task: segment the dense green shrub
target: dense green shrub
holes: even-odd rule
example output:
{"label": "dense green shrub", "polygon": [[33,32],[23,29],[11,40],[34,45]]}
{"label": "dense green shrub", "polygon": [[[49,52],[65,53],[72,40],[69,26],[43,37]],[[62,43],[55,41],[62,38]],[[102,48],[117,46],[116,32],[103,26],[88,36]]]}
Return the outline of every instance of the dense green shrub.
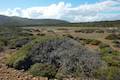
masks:
{"label": "dense green shrub", "polygon": [[22,67],[18,65],[20,64],[25,61],[26,61],[26,60],[29,56],[28,57],[28,52],[31,48],[32,46],[33,45],[30,44],[26,45],[19,50],[12,54],[7,56],[6,64],[9,66],[19,69],[23,68]]}
{"label": "dense green shrub", "polygon": [[94,40],[90,39],[85,39],[84,42],[85,44],[89,44]]}
{"label": "dense green shrub", "polygon": [[[29,64],[32,64],[31,60],[29,60],[29,54],[28,54],[30,49],[32,48],[34,44],[38,43],[42,43],[52,39],[59,39],[55,37],[51,37],[45,36],[47,37],[41,37],[37,38],[32,41],[31,42],[31,43],[25,45],[17,51],[16,52],[12,54],[7,56],[6,64],[9,66],[19,69],[21,69],[25,67],[25,68],[29,66]],[[30,62],[27,64],[26,61]],[[26,62],[26,66],[25,64]]]}
{"label": "dense green shrub", "polygon": [[105,68],[100,68],[95,74],[96,77],[101,80],[120,80],[120,69],[116,67],[109,67]]}
{"label": "dense green shrub", "polygon": [[95,45],[99,45],[101,42],[102,41],[96,40],[92,40],[90,44]]}
{"label": "dense green shrub", "polygon": [[73,35],[69,34],[64,35],[62,36],[68,37],[74,39]]}
{"label": "dense green shrub", "polygon": [[9,47],[10,48],[19,48],[23,46],[31,41],[32,41],[33,37],[18,37],[14,39],[12,39],[8,42],[10,42]]}
{"label": "dense green shrub", "polygon": [[0,46],[7,46],[8,44],[8,40],[5,38],[0,38]]}
{"label": "dense green shrub", "polygon": [[33,65],[32,65],[30,69],[29,70],[30,73],[34,76],[41,76],[50,78],[54,78],[57,72],[57,68],[54,66],[49,64],[45,64],[37,63]]}
{"label": "dense green shrub", "polygon": [[76,32],[87,33],[91,33],[95,32],[95,29],[81,29],[79,30],[74,31]]}
{"label": "dense green shrub", "polygon": [[115,40],[111,42],[115,44],[112,45],[116,48],[120,48],[120,41],[119,40]]}
{"label": "dense green shrub", "polygon": [[0,40],[0,47],[3,47],[4,46],[4,42]]}
{"label": "dense green shrub", "polygon": [[112,40],[116,40],[120,39],[120,35],[116,34],[110,34],[104,39]]}
{"label": "dense green shrub", "polygon": [[110,47],[109,45],[104,43],[100,43],[99,46],[100,49]]}
{"label": "dense green shrub", "polygon": [[120,44],[114,44],[113,46],[116,48],[120,48]]}
{"label": "dense green shrub", "polygon": [[18,33],[19,36],[24,36],[28,37],[29,36],[33,36],[33,34],[31,33],[25,32],[21,32],[23,33]]}
{"label": "dense green shrub", "polygon": [[34,32],[40,32],[40,30],[38,29],[33,29]]}
{"label": "dense green shrub", "polygon": [[109,66],[113,66],[120,67],[120,58],[118,56],[114,55],[106,55],[108,56],[103,56],[102,59],[107,62]]}
{"label": "dense green shrub", "polygon": [[54,32],[54,30],[47,30],[47,32],[55,33]]}
{"label": "dense green shrub", "polygon": [[93,39],[81,39],[83,38],[79,39],[82,40],[85,44],[98,45],[102,42],[101,41]]}
{"label": "dense green shrub", "polygon": [[36,35],[41,36],[45,36],[47,34],[43,33],[39,33]]}
{"label": "dense green shrub", "polygon": [[93,54],[95,53],[89,51],[83,47],[81,46],[74,46],[79,44],[78,43],[78,42],[72,39],[66,38],[68,39],[60,40],[55,40],[49,41],[46,43],[34,45],[30,52],[32,61],[35,63],[37,62],[38,63],[45,63],[49,64],[54,65],[58,68],[59,68],[59,72],[58,70],[57,75],[56,77],[58,78],[63,77],[67,77],[69,75],[79,76],[82,73],[84,73],[84,76],[91,77],[93,73],[96,68],[97,67],[101,66],[101,61],[98,54],[97,53]]}
{"label": "dense green shrub", "polygon": [[108,66],[113,66],[120,67],[120,52],[118,51],[113,50],[111,47],[105,46],[101,46],[100,49],[102,61],[103,59],[106,63],[107,61]]}
{"label": "dense green shrub", "polygon": [[82,32],[80,31],[82,30],[76,30],[73,32],[78,33]]}
{"label": "dense green shrub", "polygon": [[100,51],[102,56],[106,56],[111,54],[112,55],[114,51],[111,47],[106,47],[104,48],[100,48]]}
{"label": "dense green shrub", "polygon": [[[94,72],[97,68],[102,66],[102,61],[101,61],[99,53],[90,51],[88,49],[81,45],[76,41],[72,39],[68,38],[59,38],[61,39],[51,38],[53,39],[47,37],[45,40],[45,38],[41,39],[43,37],[41,37],[32,41],[32,44],[26,45],[21,48],[15,53],[7,57],[8,58],[7,63],[7,65],[13,67],[17,69],[23,69],[27,70],[29,69],[31,65],[35,65],[37,63],[41,64],[37,66],[42,66],[41,68],[37,68],[33,66],[32,66],[30,70],[29,70],[33,75],[38,76],[40,75],[49,77],[50,79],[51,77],[50,75],[54,75],[52,76],[53,78],[56,74],[55,72],[57,71],[57,73],[58,74],[62,74],[62,77],[67,77],[68,75],[77,76],[81,76],[80,74],[82,73],[82,76],[90,77],[92,77]],[[53,67],[55,71],[53,73],[53,69]],[[57,77],[61,77],[61,76],[58,75]],[[48,66],[44,66],[44,64],[46,65]],[[49,64],[50,66],[47,65]],[[55,69],[54,67],[55,65]],[[52,72],[51,70],[52,68]]]}
{"label": "dense green shrub", "polygon": [[113,40],[112,43],[116,44],[120,44],[120,41],[118,40]]}

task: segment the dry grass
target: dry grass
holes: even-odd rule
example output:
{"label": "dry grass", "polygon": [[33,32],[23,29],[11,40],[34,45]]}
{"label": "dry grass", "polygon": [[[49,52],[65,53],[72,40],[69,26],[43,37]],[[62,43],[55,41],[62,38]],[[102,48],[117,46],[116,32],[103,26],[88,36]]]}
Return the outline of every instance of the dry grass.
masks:
{"label": "dry grass", "polygon": [[[110,34],[109,32],[108,34],[106,30],[104,33],[97,33],[95,32],[91,33],[87,33],[75,32],[76,30],[87,29],[101,30],[105,30],[110,28],[105,28],[101,27],[103,28],[98,27],[100,28],[96,27],[61,27],[63,28],[59,27],[27,27],[27,29],[31,29],[36,30],[37,29],[41,31],[39,32],[34,32],[34,34],[43,33],[47,35],[48,36],[55,36],[60,35],[58,36],[69,35],[67,34],[74,36],[72,37],[77,37],[87,39],[92,39],[99,40],[104,43],[108,44],[115,50],[116,50],[120,51],[120,49],[118,48],[113,47],[112,44],[113,46],[112,40],[107,40],[104,38]],[[96,50],[97,46],[96,47],[92,45],[86,45],[92,48],[94,47]]]}

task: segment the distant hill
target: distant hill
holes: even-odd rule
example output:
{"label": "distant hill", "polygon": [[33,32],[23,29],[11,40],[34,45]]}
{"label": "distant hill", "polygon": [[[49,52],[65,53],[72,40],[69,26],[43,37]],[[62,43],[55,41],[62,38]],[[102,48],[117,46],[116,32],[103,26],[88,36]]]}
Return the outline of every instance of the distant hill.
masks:
{"label": "distant hill", "polygon": [[68,24],[69,22],[63,20],[51,19],[32,19],[17,17],[11,17],[0,15],[0,26],[30,26],[34,25],[32,26],[37,25],[55,25],[64,24]]}
{"label": "distant hill", "polygon": [[120,20],[117,20],[113,21],[102,21],[90,22],[76,23],[70,23],[69,26],[73,26],[74,28],[74,26],[79,27],[120,27]]}
{"label": "distant hill", "polygon": [[71,27],[120,27],[120,20],[112,21],[105,21],[91,22],[83,22],[75,23],[71,23],[67,21],[55,19],[30,19],[26,18],[16,17],[15,16],[11,17],[0,15],[0,26],[10,26],[8,27],[13,26],[19,26],[17,27],[21,26],[20,27],[24,26],[22,27],[27,26],[57,26],[55,27],[59,26],[63,27],[61,26],[65,26],[68,27],[66,26]]}

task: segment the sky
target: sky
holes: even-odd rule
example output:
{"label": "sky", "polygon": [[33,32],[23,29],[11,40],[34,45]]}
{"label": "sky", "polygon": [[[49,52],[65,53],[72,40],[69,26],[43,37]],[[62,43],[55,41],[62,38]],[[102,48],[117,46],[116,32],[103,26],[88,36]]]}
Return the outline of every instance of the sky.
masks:
{"label": "sky", "polygon": [[0,3],[0,15],[12,16],[16,16],[25,18],[40,19],[59,19],[66,20],[72,22],[88,22],[97,21],[114,20],[120,20],[120,0],[1,0]]}

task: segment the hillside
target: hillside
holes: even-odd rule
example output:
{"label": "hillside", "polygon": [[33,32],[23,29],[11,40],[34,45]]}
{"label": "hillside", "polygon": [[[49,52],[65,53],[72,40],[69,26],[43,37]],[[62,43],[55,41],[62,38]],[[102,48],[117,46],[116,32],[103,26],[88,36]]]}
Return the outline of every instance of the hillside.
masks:
{"label": "hillside", "polygon": [[112,21],[105,21],[91,22],[85,22],[71,23],[67,21],[55,19],[30,19],[26,18],[16,17],[15,16],[11,17],[0,15],[0,26],[10,26],[8,27],[13,26],[19,26],[17,27],[21,26],[19,27],[23,26],[22,27],[27,26],[31,27],[29,26],[54,26],[58,27],[60,26],[63,27],[61,26],[72,27],[119,27],[120,25],[120,20]]}
{"label": "hillside", "polygon": [[64,24],[69,23],[69,22],[61,20],[53,19],[30,19],[18,17],[13,16],[15,17],[11,17],[0,15],[0,26],[25,26],[38,25],[53,25]]}
{"label": "hillside", "polygon": [[120,20],[116,20],[114,21],[102,21],[90,22],[76,23],[70,23],[69,26],[83,27],[120,27]]}

